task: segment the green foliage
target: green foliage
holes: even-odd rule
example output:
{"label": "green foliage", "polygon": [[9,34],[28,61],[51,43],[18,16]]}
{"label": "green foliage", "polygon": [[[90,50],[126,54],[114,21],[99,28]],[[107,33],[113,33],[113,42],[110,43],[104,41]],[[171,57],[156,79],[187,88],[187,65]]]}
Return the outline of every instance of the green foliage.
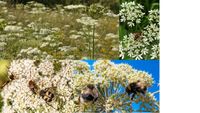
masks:
{"label": "green foliage", "polygon": [[99,3],[106,7],[110,8],[115,14],[118,14],[119,13],[119,9],[120,5],[119,0],[100,0]]}
{"label": "green foliage", "polygon": [[2,31],[6,25],[6,21],[4,19],[0,19],[0,31]]}
{"label": "green foliage", "polygon": [[1,95],[0,96],[0,113],[2,111],[3,103]]}
{"label": "green foliage", "polygon": [[119,10],[119,5],[120,7],[119,0],[2,0],[8,2],[8,5],[14,6],[19,3],[26,4],[31,1],[33,1],[44,4],[46,6],[53,7],[57,5],[57,4],[64,5],[64,6],[67,5],[71,5],[82,4],[87,6],[91,6],[90,5],[98,3],[114,12],[116,14],[118,14]]}
{"label": "green foliage", "polygon": [[[142,9],[141,11],[145,14],[144,15],[143,17],[140,17],[140,23],[135,23],[135,25],[131,27],[129,27],[131,26],[127,23],[131,21],[129,21],[121,22],[120,20],[119,32],[120,40],[121,42],[124,38],[124,36],[131,34],[138,33],[142,33],[146,27],[147,27],[153,22],[149,21],[150,16],[149,18],[149,16],[150,12],[148,11],[159,9],[159,0],[120,0],[120,2],[121,4],[125,2],[136,2],[134,3],[139,4],[144,7]],[[133,59],[127,55],[127,52],[124,57],[124,59]],[[149,59],[152,57],[149,55],[147,55],[142,58],[144,59]],[[152,43],[149,45],[155,45],[159,43],[159,42],[158,43],[157,41]],[[145,48],[147,48],[148,50],[152,49],[146,45]],[[122,44],[122,46],[126,46],[124,45]]]}
{"label": "green foliage", "polygon": [[88,11],[89,16],[90,16],[96,19],[100,17],[105,13],[108,11],[106,10],[108,9],[104,8],[105,7],[99,4],[93,4],[89,6]]}
{"label": "green foliage", "polygon": [[47,6],[51,6],[51,7],[55,5],[56,4],[68,5],[75,4],[81,4],[89,6],[95,3],[99,3],[106,7],[111,8],[114,12],[118,12],[119,4],[119,0],[3,0],[6,1],[10,4],[12,5],[13,4],[21,3],[26,4],[27,2],[34,1],[45,4]]}

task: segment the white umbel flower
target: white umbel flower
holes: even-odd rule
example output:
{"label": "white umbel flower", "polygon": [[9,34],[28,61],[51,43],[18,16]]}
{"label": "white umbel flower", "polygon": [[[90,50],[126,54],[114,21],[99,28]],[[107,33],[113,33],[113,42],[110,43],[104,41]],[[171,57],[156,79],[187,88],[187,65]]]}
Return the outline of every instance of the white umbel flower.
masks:
{"label": "white umbel flower", "polygon": [[134,27],[135,25],[140,23],[141,22],[140,17],[141,19],[144,15],[143,11],[142,13],[143,7],[143,6],[139,4],[137,4],[133,1],[131,2],[125,2],[121,4],[121,9],[119,13],[121,23],[122,22],[127,22],[128,26],[130,27]]}

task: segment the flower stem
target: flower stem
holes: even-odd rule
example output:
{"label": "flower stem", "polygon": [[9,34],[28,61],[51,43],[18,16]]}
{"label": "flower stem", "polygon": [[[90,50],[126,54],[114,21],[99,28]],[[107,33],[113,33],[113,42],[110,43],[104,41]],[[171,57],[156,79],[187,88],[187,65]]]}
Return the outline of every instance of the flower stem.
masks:
{"label": "flower stem", "polygon": [[94,58],[95,50],[95,46],[94,48],[95,44],[94,40],[95,38],[95,25],[93,25],[93,34],[92,39],[93,37],[93,44],[92,42],[93,46],[92,50],[93,48],[93,53],[92,54],[94,60],[95,56]]}

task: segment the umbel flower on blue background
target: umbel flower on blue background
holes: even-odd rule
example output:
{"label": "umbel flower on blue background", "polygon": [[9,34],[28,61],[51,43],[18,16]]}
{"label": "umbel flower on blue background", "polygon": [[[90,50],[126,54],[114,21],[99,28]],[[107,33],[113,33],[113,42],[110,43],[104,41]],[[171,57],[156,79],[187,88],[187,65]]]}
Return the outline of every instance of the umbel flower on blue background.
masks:
{"label": "umbel flower on blue background", "polygon": [[[154,83],[148,90],[149,92],[153,92],[156,94],[154,95],[156,100],[158,101],[160,100],[160,96],[158,92],[159,92],[159,83],[160,85],[159,78],[159,60],[113,60],[111,61],[115,63],[116,64],[120,64],[122,63],[127,64],[133,67],[134,69],[144,71],[152,75],[153,80],[154,78]],[[96,60],[85,60],[90,66],[92,70],[93,68],[92,66],[95,61]],[[138,104],[134,103],[131,105],[135,108],[134,109],[138,110],[141,108],[139,108],[141,103]]]}

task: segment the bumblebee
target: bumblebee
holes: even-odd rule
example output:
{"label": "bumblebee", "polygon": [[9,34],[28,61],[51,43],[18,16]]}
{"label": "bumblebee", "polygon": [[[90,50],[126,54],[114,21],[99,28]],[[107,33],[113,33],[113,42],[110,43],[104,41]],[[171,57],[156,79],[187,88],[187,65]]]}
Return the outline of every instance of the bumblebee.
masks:
{"label": "bumblebee", "polygon": [[55,96],[54,90],[56,88],[52,86],[53,87],[49,87],[44,89],[40,89],[35,82],[36,81],[31,80],[28,82],[28,86],[33,94],[39,95],[39,96],[43,98],[47,105],[48,105],[55,109],[57,109],[50,104],[49,103],[50,101],[51,103],[54,98]]}
{"label": "bumblebee", "polygon": [[134,39],[137,40],[141,40],[142,38],[142,32],[137,32],[133,33],[135,35]]}
{"label": "bumblebee", "polygon": [[146,93],[147,87],[145,86],[144,85],[139,79],[137,82],[130,83],[126,88],[126,92],[127,92],[129,96],[132,95],[131,100],[133,100],[133,98],[134,98],[136,94],[140,93],[144,95]]}
{"label": "bumblebee", "polygon": [[42,97],[45,101],[46,102],[51,102],[53,99],[55,95],[53,90],[54,90],[55,87],[50,87],[43,89],[40,90],[36,83],[34,82],[36,81],[31,80],[28,82],[28,86],[33,93],[34,94],[36,94]]}
{"label": "bumblebee", "polygon": [[83,87],[83,90],[81,92],[80,98],[80,102],[83,103],[93,103],[97,101],[98,97],[98,92],[94,85],[92,84],[87,85],[84,89]]}

